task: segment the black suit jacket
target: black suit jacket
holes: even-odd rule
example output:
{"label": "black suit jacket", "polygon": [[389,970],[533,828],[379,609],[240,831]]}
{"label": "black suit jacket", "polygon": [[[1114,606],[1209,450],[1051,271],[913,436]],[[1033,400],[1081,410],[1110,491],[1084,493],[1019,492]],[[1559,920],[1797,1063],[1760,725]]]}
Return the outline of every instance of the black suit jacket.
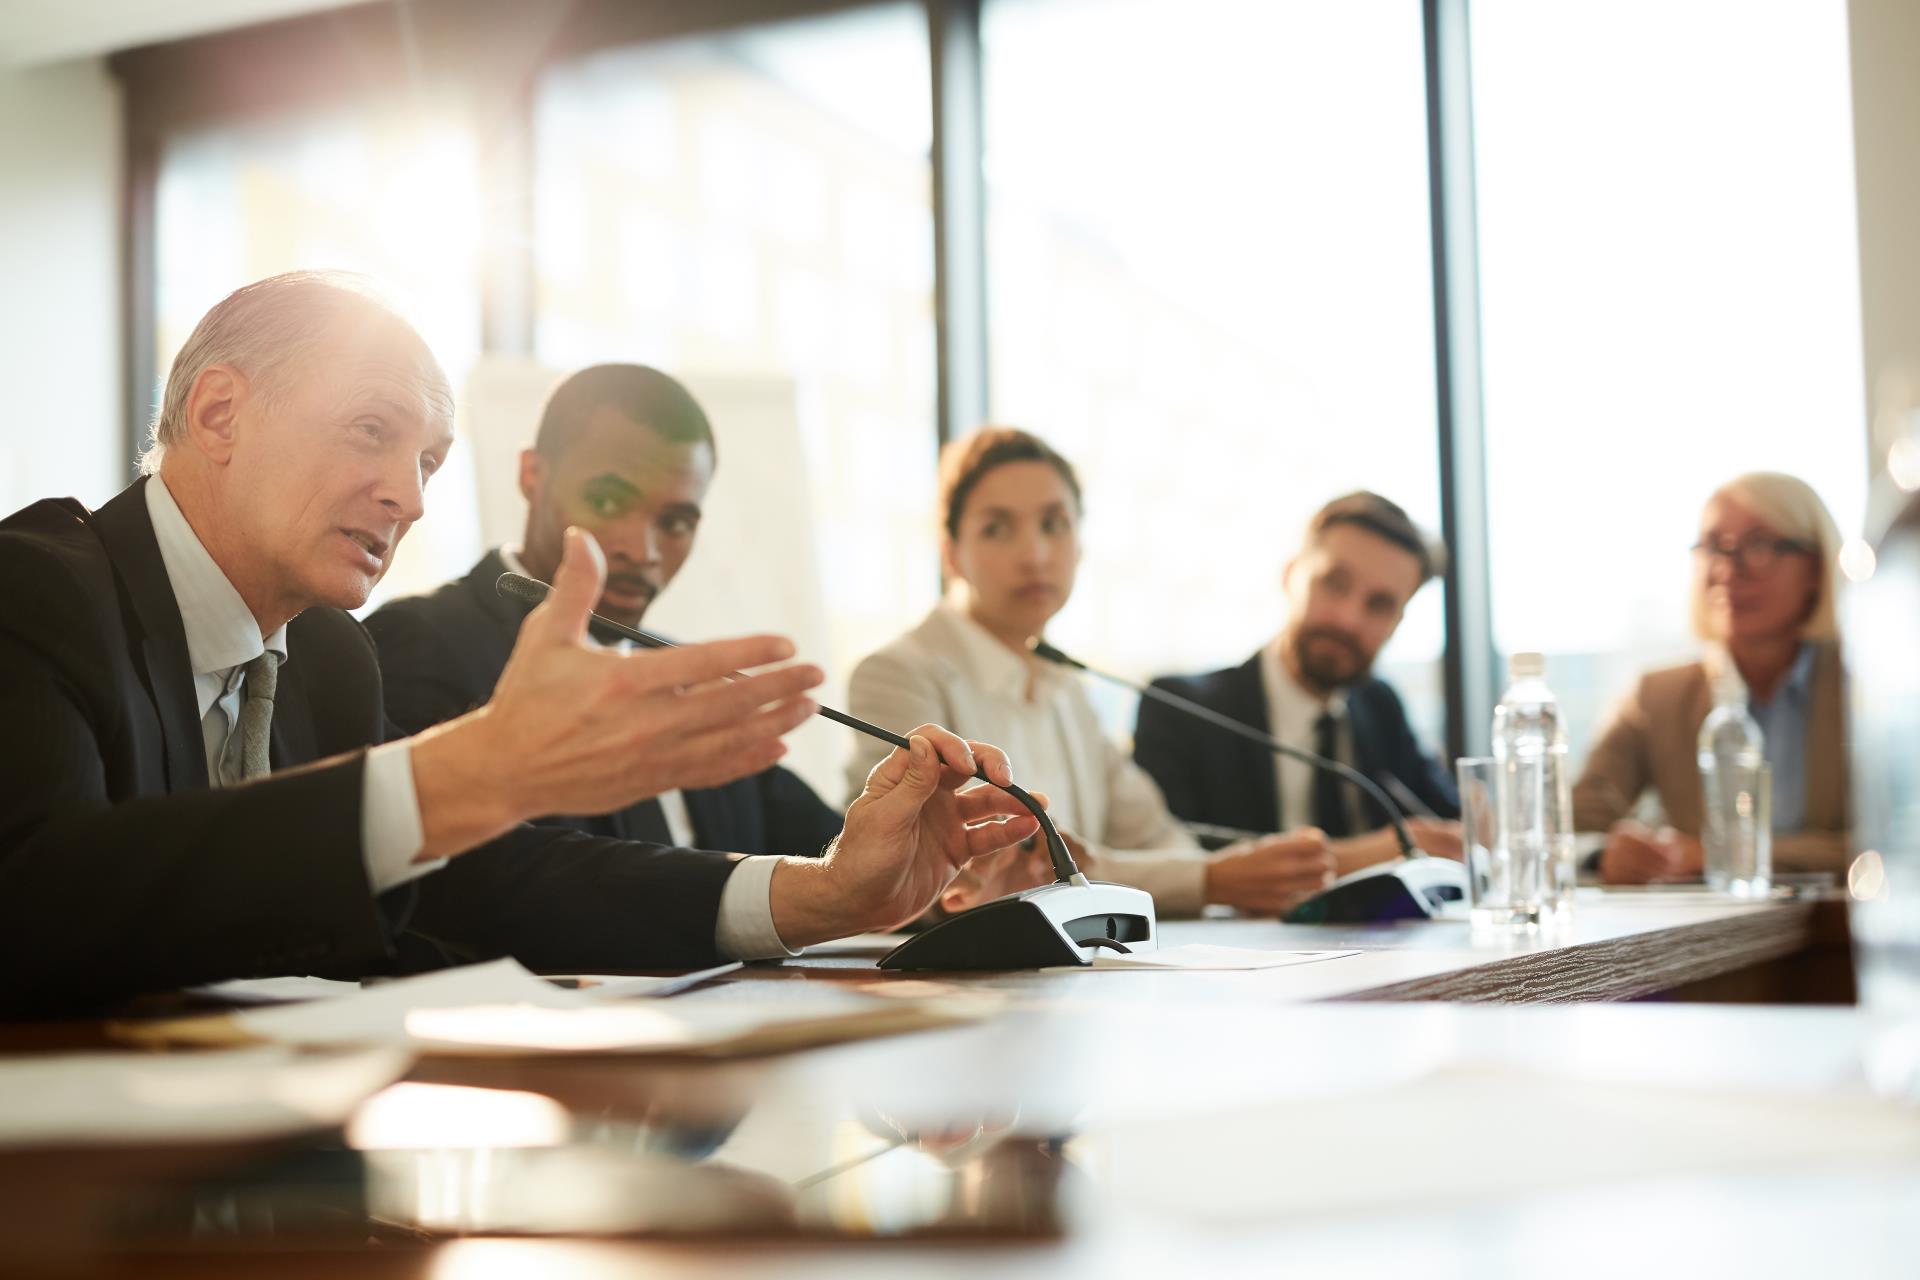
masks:
{"label": "black suit jacket", "polygon": [[[1172,812],[1185,819],[1264,833],[1308,823],[1310,813],[1281,814],[1272,753],[1154,699],[1141,699],[1135,734],[1134,758],[1160,784]],[[1436,814],[1458,817],[1457,790],[1445,771],[1419,748],[1398,697],[1387,683],[1371,678],[1348,689],[1347,707],[1355,758],[1353,766],[1377,782],[1382,772],[1393,775]],[[1271,732],[1259,653],[1239,667],[1192,677],[1162,677],[1153,686],[1201,704],[1264,732]],[[1387,823],[1387,815],[1376,802],[1362,794],[1362,812],[1373,827]]]}
{"label": "black suit jacket", "polygon": [[378,666],[367,633],[345,612],[310,608],[291,623],[272,725],[273,776],[231,789],[210,790],[184,629],[147,512],[141,480],[92,514],[74,499],[40,501],[0,522],[0,694],[7,726],[0,755],[0,1012],[77,1012],[133,993],[243,976],[293,974],[356,977],[511,954],[533,967],[564,970],[696,966],[714,961],[717,906],[734,858],[522,826],[419,880],[375,896],[366,877],[360,834],[365,749],[387,737]]}
{"label": "black suit jacket", "polygon": [[[446,584],[431,594],[391,601],[365,620],[377,648],[388,716],[403,732],[415,733],[469,711],[489,700],[511,652],[528,608],[500,596],[494,584],[507,567],[497,552],[490,552],[462,579]],[[819,855],[844,823],[796,774],[777,767],[717,788],[683,791],[698,846],[752,854]],[[636,808],[598,816],[559,816],[537,820],[610,837],[633,838],[638,832]]]}

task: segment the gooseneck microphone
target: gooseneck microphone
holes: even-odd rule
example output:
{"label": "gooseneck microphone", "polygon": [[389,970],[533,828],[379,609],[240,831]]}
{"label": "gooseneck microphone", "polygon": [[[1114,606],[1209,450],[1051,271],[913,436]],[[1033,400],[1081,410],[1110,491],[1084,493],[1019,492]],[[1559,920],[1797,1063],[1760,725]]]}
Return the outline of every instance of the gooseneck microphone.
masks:
{"label": "gooseneck microphone", "polygon": [[1152,685],[1137,684],[1116,675],[1090,667],[1041,639],[1033,644],[1033,653],[1044,660],[1065,666],[1173,707],[1259,745],[1277,754],[1306,763],[1314,769],[1331,773],[1362,790],[1378,804],[1387,815],[1404,857],[1427,857],[1413,841],[1400,807],[1372,779],[1343,763],[1285,743],[1264,732],[1206,706]]}
{"label": "gooseneck microphone", "polygon": [[[1004,785],[992,783],[982,766],[977,766],[975,776],[1008,792],[1037,819],[1045,838],[1057,881],[1079,884],[1088,884],[1043,807],[1027,791],[1012,782]],[[651,648],[670,649],[680,645],[655,634],[628,626],[593,612],[589,614],[589,630],[603,640],[624,639]],[[503,595],[535,606],[544,600],[551,590],[550,585],[519,574],[503,573],[496,581],[496,590]],[[899,748],[912,749],[908,738],[822,704],[816,714]],[[729,673],[728,679],[740,678],[740,672]]]}
{"label": "gooseneck microphone", "polygon": [[[1034,816],[1044,837],[1055,879],[1054,883],[1011,895],[956,914],[904,943],[880,961],[880,967],[911,969],[1018,969],[1064,964],[1088,964],[1083,948],[1107,946],[1124,952],[1154,949],[1155,919],[1150,896],[1133,888],[1090,881],[1080,870],[1046,810],[1026,790],[1014,783],[995,784],[978,765],[974,776],[1009,793]],[[587,629],[601,640],[625,639],[649,648],[678,648],[676,642],[590,612]],[[548,583],[510,572],[496,579],[496,591],[501,595],[533,606],[544,601],[552,589]],[[816,714],[896,747],[911,750],[909,738],[822,704]]]}
{"label": "gooseneck microphone", "polygon": [[1448,859],[1430,857],[1413,842],[1400,808],[1372,779],[1346,765],[1279,741],[1270,735],[1205,706],[1151,685],[1140,685],[1082,663],[1042,640],[1032,647],[1037,657],[1096,677],[1175,708],[1282,755],[1335,775],[1371,796],[1389,817],[1403,859],[1364,867],[1345,876],[1288,911],[1283,918],[1290,923],[1365,923],[1435,917],[1449,904],[1463,899],[1467,888],[1464,867]]}

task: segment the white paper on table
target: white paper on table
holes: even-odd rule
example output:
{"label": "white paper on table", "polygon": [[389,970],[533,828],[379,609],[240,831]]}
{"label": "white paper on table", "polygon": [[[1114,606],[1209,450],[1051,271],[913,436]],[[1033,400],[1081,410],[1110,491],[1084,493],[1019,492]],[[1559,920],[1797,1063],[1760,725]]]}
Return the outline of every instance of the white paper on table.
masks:
{"label": "white paper on table", "polygon": [[541,979],[510,958],[368,985],[338,997],[275,1007],[238,1011],[231,1016],[238,1026],[258,1039],[308,1045],[403,1044],[409,1041],[408,1018],[422,1011],[487,1006],[522,1006],[552,1009],[581,1008],[593,1003],[585,994],[559,988]]}
{"label": "white paper on table", "polygon": [[41,1055],[0,1060],[0,1147],[59,1145],[132,1145],[243,1140],[303,1132],[341,1124],[368,1097],[398,1079],[412,1062],[411,1054],[393,1048],[306,1055],[282,1046],[168,1055],[121,1053]]}
{"label": "white paper on table", "polygon": [[[1254,970],[1313,963],[1360,954],[1358,950],[1277,951],[1202,944],[1187,944],[1138,954],[1101,951],[1092,956],[1091,967],[1097,969],[1168,970]],[[1085,972],[1084,966],[1060,966],[1050,972]]]}
{"label": "white paper on table", "polygon": [[863,933],[805,947],[801,953],[806,956],[837,955],[849,956],[884,955],[902,945],[910,935],[894,933]]}
{"label": "white paper on table", "polygon": [[275,1003],[325,998],[355,993],[362,988],[358,982],[326,979],[312,976],[230,980],[189,988],[189,994],[227,1003],[242,1005]]}
{"label": "white paper on table", "polygon": [[262,1040],[309,1046],[386,1045],[426,1052],[483,1055],[536,1053],[760,1051],[976,1020],[998,1006],[994,999],[887,1000],[828,989],[817,999],[789,989],[765,996],[752,992],[711,1000],[603,1000],[591,992],[560,989],[506,959],[373,985],[339,998],[253,1009],[175,1024],[179,1030],[153,1038],[193,1040],[195,1028],[211,1022]]}

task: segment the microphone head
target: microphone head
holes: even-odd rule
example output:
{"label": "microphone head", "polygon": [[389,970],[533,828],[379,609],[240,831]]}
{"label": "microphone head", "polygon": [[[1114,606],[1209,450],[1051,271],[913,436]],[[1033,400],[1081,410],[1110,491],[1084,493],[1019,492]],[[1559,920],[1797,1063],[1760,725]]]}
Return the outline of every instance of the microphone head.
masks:
{"label": "microphone head", "polygon": [[532,605],[539,605],[551,590],[547,584],[519,574],[508,572],[500,575],[496,581],[496,591],[500,596]]}
{"label": "microphone head", "polygon": [[1085,664],[1072,658],[1042,639],[1034,641],[1032,648],[1034,655],[1050,662],[1080,670],[1086,670]]}

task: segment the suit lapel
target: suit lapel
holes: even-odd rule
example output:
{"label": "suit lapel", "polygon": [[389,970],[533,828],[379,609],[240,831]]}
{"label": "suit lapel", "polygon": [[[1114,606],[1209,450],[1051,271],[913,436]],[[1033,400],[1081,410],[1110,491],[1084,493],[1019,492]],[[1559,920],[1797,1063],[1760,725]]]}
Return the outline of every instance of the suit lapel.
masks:
{"label": "suit lapel", "polygon": [[[1381,772],[1390,772],[1389,763],[1378,758],[1377,750],[1381,737],[1376,731],[1371,701],[1364,695],[1370,684],[1364,683],[1350,687],[1346,701],[1346,710],[1354,769],[1378,784]],[[1351,790],[1361,821],[1359,830],[1364,831],[1386,820],[1386,815],[1370,797],[1356,788],[1347,788],[1343,783],[1343,791]]]}
{"label": "suit lapel", "polygon": [[518,629],[531,609],[531,605],[501,596],[496,586],[498,578],[508,570],[497,548],[488,551],[464,579],[464,585],[480,612],[495,624],[509,652],[517,636]]}
{"label": "suit lapel", "polygon": [[692,828],[691,839],[695,847],[728,850],[739,848],[739,841],[735,839],[731,810],[725,800],[725,788],[687,790],[682,792]]}
{"label": "suit lapel", "polygon": [[[1282,812],[1274,758],[1271,752],[1248,741],[1236,754],[1240,764],[1240,787],[1258,812],[1248,814],[1268,820],[1249,824],[1261,829],[1279,831],[1287,818]],[[1257,652],[1246,662],[1226,674],[1224,713],[1264,733],[1271,733],[1261,654]]]}
{"label": "suit lapel", "polygon": [[208,786],[204,747],[183,623],[147,512],[144,494],[146,478],[142,477],[93,514],[93,525],[109,555],[133,613],[138,632],[141,674],[161,725],[169,792]]}

